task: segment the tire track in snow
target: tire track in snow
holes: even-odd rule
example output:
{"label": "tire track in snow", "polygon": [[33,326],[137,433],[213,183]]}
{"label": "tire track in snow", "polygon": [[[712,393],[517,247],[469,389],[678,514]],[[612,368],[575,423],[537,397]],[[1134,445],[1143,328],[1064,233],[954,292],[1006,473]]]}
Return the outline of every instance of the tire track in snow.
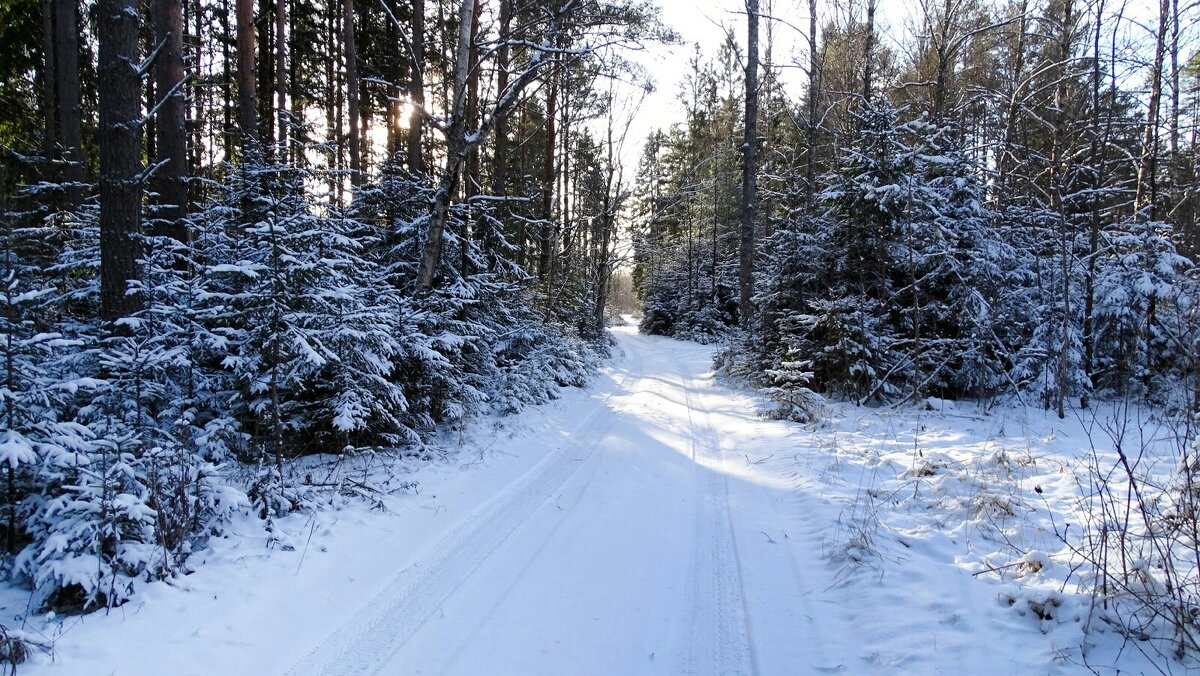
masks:
{"label": "tire track in snow", "polygon": [[374,597],[349,621],[325,639],[285,672],[288,676],[373,674],[388,662],[408,641],[459,586],[580,468],[585,465],[617,419],[607,402],[615,395],[624,392],[629,381],[644,374],[641,355],[634,351],[618,382],[568,437],[574,441],[551,453],[503,491],[476,508],[448,533],[430,547],[425,554],[395,576],[385,589]]}
{"label": "tire track in snow", "polygon": [[[461,624],[461,635],[454,648],[438,658],[444,660],[444,666],[433,673],[442,674],[453,673],[454,666],[466,649],[494,619],[497,613],[516,588],[527,576],[530,570],[547,548],[556,534],[568,521],[571,515],[575,512],[601,464],[602,458],[591,452],[583,465],[588,466],[564,480],[559,489],[565,488],[579,476],[579,485],[572,500],[564,508],[557,498],[555,503],[557,511],[551,524],[539,533],[539,544],[529,550],[523,551],[524,564],[514,568],[517,572],[503,582],[502,590],[485,610],[470,622]],[[609,422],[604,435],[599,436],[596,443],[605,437],[615,422],[615,418]]]}
{"label": "tire track in snow", "polygon": [[[707,409],[697,407],[692,392],[690,374],[676,356],[674,362],[687,409],[692,458],[699,476],[697,481],[695,551],[692,573],[690,637],[675,671],[680,674],[758,675],[758,671],[744,590],[741,567],[730,511],[727,475],[723,472],[725,460]],[[697,413],[702,421],[696,424]]]}

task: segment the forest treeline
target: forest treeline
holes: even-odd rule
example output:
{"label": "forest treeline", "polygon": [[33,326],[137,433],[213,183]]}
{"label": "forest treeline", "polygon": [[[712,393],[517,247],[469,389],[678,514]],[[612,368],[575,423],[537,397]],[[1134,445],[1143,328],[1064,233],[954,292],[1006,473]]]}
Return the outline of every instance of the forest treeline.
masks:
{"label": "forest treeline", "polygon": [[808,0],[806,12],[786,13],[781,2],[750,0],[716,58],[694,57],[682,95],[687,119],[649,139],[639,171],[636,279],[645,304],[644,331],[709,340],[740,324],[746,336],[723,360],[730,371],[750,378],[781,402],[781,416],[807,417],[815,390],[858,401],[920,401],[926,396],[988,400],[1000,394],[1057,410],[1101,396],[1132,396],[1183,410],[1196,405],[1198,196],[1200,85],[1193,5],[1172,0],[1130,4],[1103,0],[918,0],[900,25],[881,29],[876,0],[830,3]]}
{"label": "forest treeline", "polygon": [[139,583],[186,571],[188,557],[233,514],[252,508],[267,521],[306,504],[311,476],[292,476],[287,460],[310,453],[355,454],[411,447],[476,413],[511,410],[554,397],[557,387],[582,384],[606,350],[603,323],[617,217],[629,191],[620,174],[615,78],[638,78],[620,51],[667,37],[652,6],[627,0],[95,0],[5,0],[0,6],[0,235],[3,311],[0,316],[3,573],[34,590],[32,608],[84,610],[121,604]]}

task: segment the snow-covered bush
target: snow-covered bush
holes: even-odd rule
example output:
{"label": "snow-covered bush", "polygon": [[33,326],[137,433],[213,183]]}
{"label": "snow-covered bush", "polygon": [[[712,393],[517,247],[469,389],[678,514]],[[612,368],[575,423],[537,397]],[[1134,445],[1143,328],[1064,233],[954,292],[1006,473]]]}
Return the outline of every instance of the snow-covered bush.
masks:
{"label": "snow-covered bush", "polygon": [[417,446],[438,430],[494,409],[508,411],[556,397],[560,387],[583,385],[598,363],[597,348],[579,335],[581,306],[569,299],[550,313],[517,264],[491,203],[454,205],[436,286],[427,294],[415,288],[415,269],[423,247],[431,192],[420,177],[405,176],[390,165],[374,185],[361,186],[346,206],[313,188],[328,177],[251,152],[207,178],[191,179],[199,200],[183,219],[163,225],[148,206],[147,229],[180,237],[142,235],[138,277],[128,287],[140,309],[112,324],[99,321],[99,211],[91,201],[68,213],[31,200],[38,208],[5,211],[0,240],[0,354],[4,363],[0,402],[0,480],[5,487],[3,572],[33,589],[35,606],[77,612],[122,604],[141,583],[189,571],[189,557],[236,514],[255,509],[271,530],[275,516],[313,504],[316,490],[293,477],[290,459],[308,453],[340,454]]}
{"label": "snow-covered bush", "polygon": [[1160,222],[1131,221],[1123,223],[1103,235],[1105,245],[1098,259],[1095,286],[1095,386],[1102,391],[1146,395],[1170,388],[1167,379],[1185,376],[1192,366],[1182,357],[1181,345],[1174,344],[1167,336],[1179,335],[1181,327],[1173,327],[1166,323],[1181,317],[1170,306],[1176,302],[1194,303],[1194,288],[1187,284],[1185,274],[1194,264],[1176,252],[1171,226]]}

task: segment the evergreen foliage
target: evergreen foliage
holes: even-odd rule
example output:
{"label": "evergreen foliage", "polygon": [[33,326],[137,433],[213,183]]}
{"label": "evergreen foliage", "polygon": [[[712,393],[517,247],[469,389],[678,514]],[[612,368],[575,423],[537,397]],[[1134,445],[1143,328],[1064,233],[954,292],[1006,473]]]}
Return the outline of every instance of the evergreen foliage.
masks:
{"label": "evergreen foliage", "polygon": [[[797,164],[776,169],[776,191],[758,263],[755,324],[720,360],[727,373],[747,379],[780,404],[778,415],[805,418],[820,408],[813,390],[859,401],[921,400],[926,396],[985,399],[1011,394],[1054,408],[1065,398],[1134,394],[1180,408],[1193,399],[1195,324],[1187,315],[1197,301],[1193,262],[1178,253],[1178,238],[1169,225],[1136,215],[1113,222],[1088,243],[1084,197],[1072,198],[1059,209],[1033,198],[1000,202],[984,183],[988,172],[963,147],[963,135],[955,124],[898,108],[883,98],[850,114],[854,128],[813,195]],[[704,234],[704,218],[682,208],[696,199],[678,189],[681,153],[693,152],[696,123],[659,138],[643,161],[642,174],[654,191],[643,198],[638,280],[644,301],[642,331],[704,340],[723,320],[715,315],[708,252],[716,250]]]}
{"label": "evergreen foliage", "polygon": [[[393,170],[362,186],[348,205],[325,200],[311,188],[327,178],[304,166],[252,154],[202,184],[206,197],[185,220],[186,241],[143,234],[138,278],[129,287],[141,310],[110,325],[98,322],[98,213],[91,202],[75,210],[49,209],[36,193],[55,186],[34,185],[4,214],[1,343],[5,363],[0,460],[4,460],[6,571],[36,590],[36,604],[68,612],[121,605],[141,583],[188,571],[188,557],[234,515],[253,508],[271,529],[272,518],[307,505],[314,495],[288,469],[291,458],[312,453],[346,454],[367,450],[418,450],[437,431],[492,412],[510,412],[557,397],[560,387],[584,385],[605,347],[581,338],[579,312],[562,305],[554,318],[542,309],[503,234],[499,207],[485,201],[453,205],[438,286],[424,295],[413,284],[431,192],[424,179]],[[495,228],[489,238],[461,236],[482,223]]]}

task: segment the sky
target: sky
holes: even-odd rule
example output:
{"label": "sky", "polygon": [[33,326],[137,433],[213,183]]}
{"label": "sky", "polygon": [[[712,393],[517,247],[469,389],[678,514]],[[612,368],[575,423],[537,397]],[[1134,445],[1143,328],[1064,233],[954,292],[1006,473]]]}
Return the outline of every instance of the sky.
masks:
{"label": "sky", "polygon": [[[632,180],[646,136],[653,131],[683,120],[684,111],[680,101],[680,88],[688,71],[687,64],[698,44],[702,55],[709,58],[715,56],[728,27],[732,27],[741,45],[745,44],[744,0],[654,0],[661,9],[663,23],[676,31],[682,39],[681,44],[668,46],[651,46],[633,57],[653,76],[655,90],[642,103],[629,132],[627,145],[623,153],[626,175]],[[770,14],[784,20],[775,24],[775,60],[780,63],[792,63],[792,53],[801,48],[807,50],[806,38],[787,24],[806,28],[808,24],[808,0],[774,0]],[[881,0],[878,19],[882,33],[891,25],[902,26],[905,8],[910,6],[910,0]],[[782,76],[784,81],[803,86],[804,78],[800,70],[785,69]],[[761,40],[765,40],[766,20],[760,26]],[[762,12],[767,13],[768,0],[760,0]],[[829,6],[829,0],[821,0],[819,6]]]}
{"label": "sky", "polygon": [[703,56],[710,57],[715,55],[724,35],[725,26],[733,27],[737,31],[741,42],[745,41],[745,23],[737,12],[744,9],[743,0],[656,0],[662,11],[663,23],[677,32],[682,40],[680,44],[667,46],[653,45],[634,57],[652,76],[655,89],[643,102],[630,130],[628,145],[624,153],[627,176],[636,171],[645,138],[653,131],[683,120],[684,111],[679,101],[680,88],[687,72],[687,64],[697,43]]}

